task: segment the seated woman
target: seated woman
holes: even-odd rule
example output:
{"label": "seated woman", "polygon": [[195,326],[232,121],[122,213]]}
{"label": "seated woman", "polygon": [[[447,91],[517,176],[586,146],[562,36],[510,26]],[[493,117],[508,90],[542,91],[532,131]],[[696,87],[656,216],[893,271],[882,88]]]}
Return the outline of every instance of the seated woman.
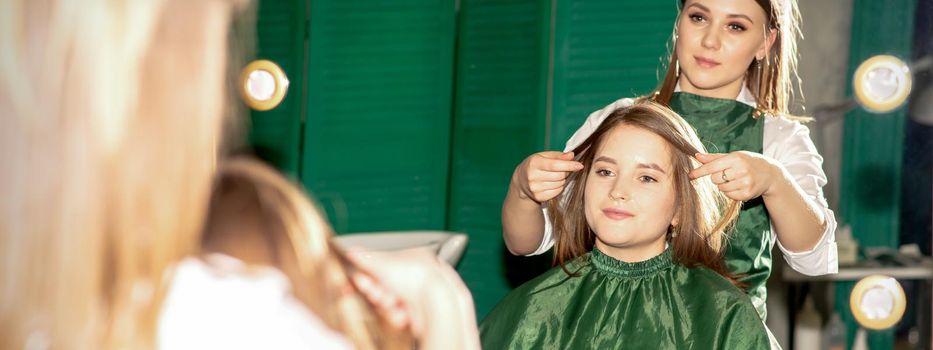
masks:
{"label": "seated woman", "polygon": [[482,322],[480,329],[483,348],[549,348],[560,349],[597,348],[656,349],[765,349],[769,347],[769,336],[747,295],[738,288],[722,264],[723,232],[734,223],[740,203],[728,201],[707,178],[691,181],[687,173],[698,163],[691,157],[705,150],[692,128],[672,111],[652,102],[642,102],[615,111],[573,153],[586,168],[569,176],[567,190],[548,204],[556,235],[555,268],[512,291]]}

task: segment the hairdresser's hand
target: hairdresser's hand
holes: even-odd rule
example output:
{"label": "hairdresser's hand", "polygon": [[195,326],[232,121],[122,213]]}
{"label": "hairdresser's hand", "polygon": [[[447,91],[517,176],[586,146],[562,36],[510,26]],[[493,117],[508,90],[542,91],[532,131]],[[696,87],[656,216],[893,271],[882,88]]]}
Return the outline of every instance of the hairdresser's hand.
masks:
{"label": "hairdresser's hand", "polygon": [[510,186],[516,189],[521,199],[529,199],[541,203],[553,198],[562,192],[566,183],[566,178],[570,172],[577,171],[583,169],[582,163],[575,161],[573,152],[564,153],[553,151],[546,151],[533,154],[525,159],[514,171]]}
{"label": "hairdresser's hand", "polygon": [[738,151],[725,154],[696,154],[697,159],[704,164],[690,172],[691,180],[705,176],[709,176],[713,183],[729,198],[740,201],[747,201],[769,193],[783,173],[781,165],[774,160],[757,153],[742,151]]}
{"label": "hairdresser's hand", "polygon": [[419,342],[421,348],[429,349],[447,347],[451,344],[456,344],[461,349],[479,349],[473,302],[469,292],[457,273],[448,265],[439,260],[435,255],[422,249],[411,249],[397,252],[375,252],[355,251],[348,254],[351,260],[362,270],[352,276],[353,282],[387,320],[397,327],[408,325],[413,335]]}

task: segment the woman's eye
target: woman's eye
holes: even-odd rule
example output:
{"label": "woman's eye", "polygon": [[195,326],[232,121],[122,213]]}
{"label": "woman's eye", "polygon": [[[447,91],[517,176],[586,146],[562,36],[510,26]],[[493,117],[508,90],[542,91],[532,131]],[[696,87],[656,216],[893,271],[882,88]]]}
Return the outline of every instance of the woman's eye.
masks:
{"label": "woman's eye", "polygon": [[639,181],[643,182],[644,183],[652,183],[657,182],[657,180],[650,176],[644,175],[639,177]]}
{"label": "woman's eye", "polygon": [[597,175],[605,177],[613,176],[614,175],[613,172],[607,169],[600,169],[596,171]]}
{"label": "woman's eye", "polygon": [[747,29],[742,25],[738,24],[729,24],[728,26],[729,30],[730,30],[738,32],[743,32]]}
{"label": "woman's eye", "polygon": [[705,21],[705,19],[703,16],[695,14],[689,16],[690,20],[695,23],[699,23]]}

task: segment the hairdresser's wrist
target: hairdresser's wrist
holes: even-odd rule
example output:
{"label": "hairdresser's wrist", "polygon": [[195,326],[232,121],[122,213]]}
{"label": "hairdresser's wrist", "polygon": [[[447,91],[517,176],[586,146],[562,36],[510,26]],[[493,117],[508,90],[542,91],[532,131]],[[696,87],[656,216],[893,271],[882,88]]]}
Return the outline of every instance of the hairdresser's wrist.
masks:
{"label": "hairdresser's wrist", "polygon": [[528,192],[523,185],[516,172],[512,177],[508,189],[507,197],[511,198],[516,203],[520,205],[524,208],[532,208],[537,209],[540,205]]}
{"label": "hairdresser's wrist", "polygon": [[763,200],[775,197],[779,197],[791,190],[794,179],[793,177],[782,165],[773,163],[769,160],[768,178],[769,182],[766,189],[762,195]]}

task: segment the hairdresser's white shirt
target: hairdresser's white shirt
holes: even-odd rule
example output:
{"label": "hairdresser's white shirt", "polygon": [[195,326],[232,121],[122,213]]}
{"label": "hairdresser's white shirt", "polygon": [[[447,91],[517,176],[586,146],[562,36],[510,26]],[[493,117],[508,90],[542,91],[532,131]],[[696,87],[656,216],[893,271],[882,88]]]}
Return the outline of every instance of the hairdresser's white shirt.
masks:
{"label": "hairdresser's white shirt", "polygon": [[[795,270],[806,275],[820,275],[838,272],[838,259],[835,238],[836,223],[833,212],[829,208],[822,191],[827,179],[821,167],[823,160],[809,136],[809,129],[798,122],[785,118],[767,116],[765,120],[763,134],[763,155],[779,161],[793,177],[806,194],[822,207],[824,217],[826,221],[826,228],[817,244],[812,250],[800,252],[790,252],[777,241],[778,246],[790,266]],[[570,151],[591,135],[606,117],[618,108],[631,105],[635,100],[629,98],[624,98],[616,101],[600,110],[591,113],[583,124],[566,143],[565,151]],[[536,255],[544,253],[554,245],[551,223],[547,216],[547,211],[542,207],[545,217],[545,230],[542,242],[538,249],[529,255]],[[754,97],[744,86],[736,100],[754,107],[756,103]],[[775,235],[773,224],[770,233]]]}
{"label": "hairdresser's white shirt", "polygon": [[273,268],[249,268],[236,258],[218,254],[213,254],[203,259],[187,258],[178,265],[172,283],[164,301],[159,321],[157,340],[159,349],[353,349],[352,344],[339,333],[329,328],[297,299],[292,296],[290,283],[284,274]]}

